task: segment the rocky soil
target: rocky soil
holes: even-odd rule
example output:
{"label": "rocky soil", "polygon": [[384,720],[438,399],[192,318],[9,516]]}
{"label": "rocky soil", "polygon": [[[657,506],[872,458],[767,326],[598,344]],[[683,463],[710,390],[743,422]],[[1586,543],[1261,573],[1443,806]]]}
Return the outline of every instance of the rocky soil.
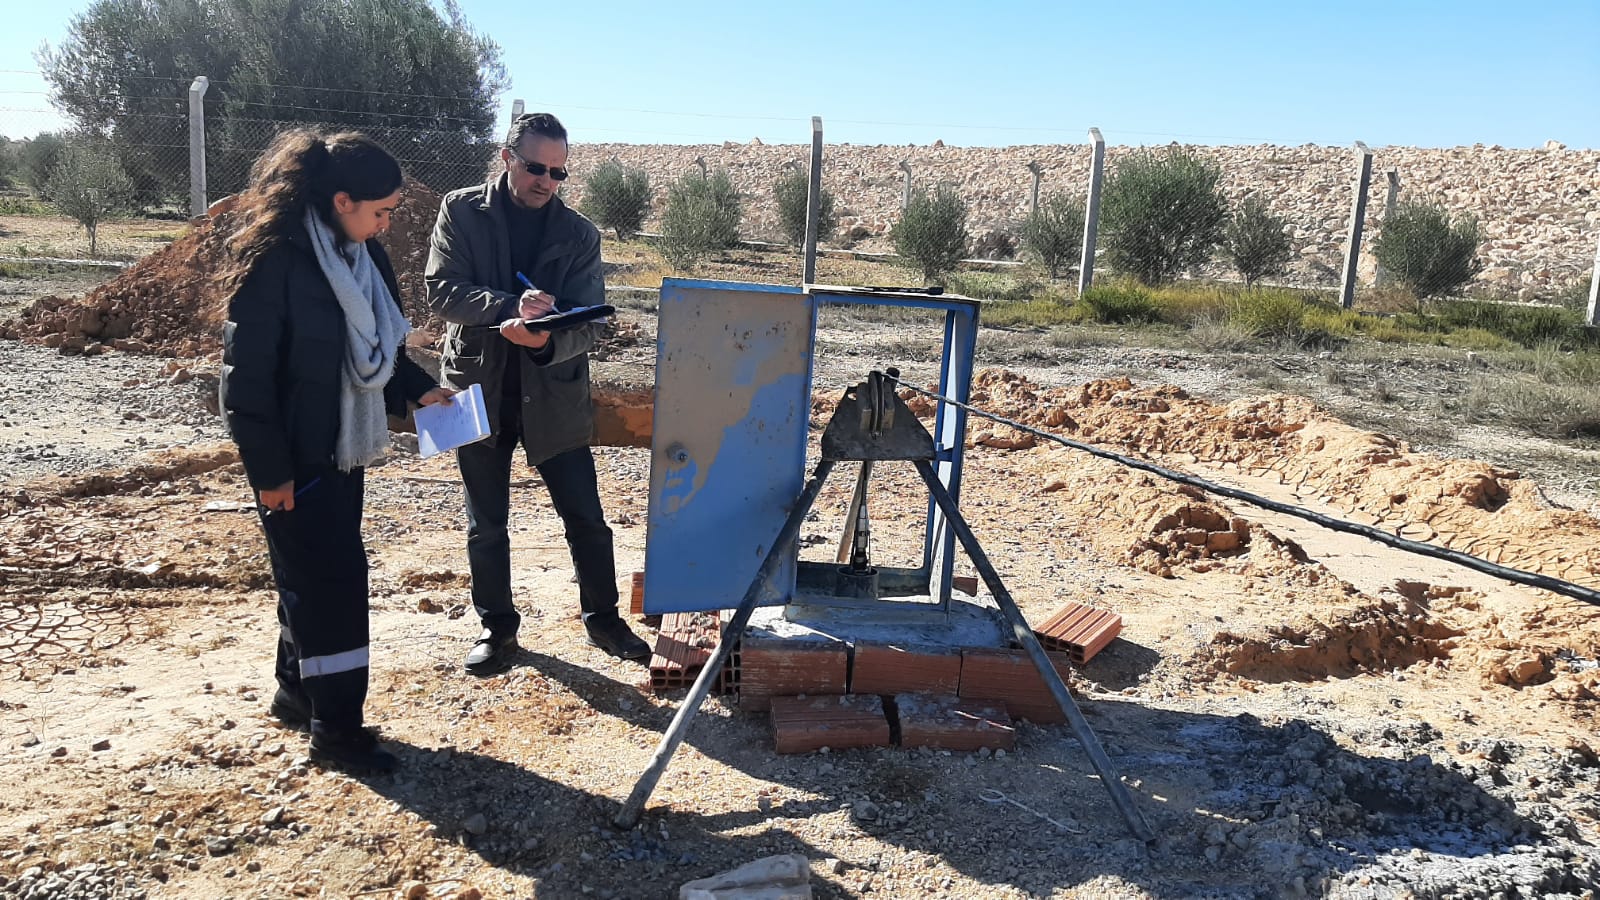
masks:
{"label": "rocky soil", "polygon": [[[765,719],[713,699],[664,778],[639,830],[619,832],[608,821],[648,759],[679,698],[645,692],[643,670],[582,646],[565,549],[534,473],[518,466],[513,541],[525,649],[510,674],[478,681],[458,669],[475,631],[467,604],[460,491],[448,459],[418,460],[404,435],[369,479],[367,530],[373,563],[373,687],[368,709],[405,766],[395,777],[353,778],[308,766],[302,738],[266,717],[275,626],[264,551],[237,464],[205,404],[205,364],[111,349],[90,357],[5,341],[7,394],[51,401],[6,405],[0,423],[0,742],[0,779],[0,897],[673,897],[681,884],[774,852],[805,855],[818,897],[963,897],[1590,897],[1600,884],[1600,765],[1594,741],[1600,674],[1600,610],[1186,489],[975,421],[963,507],[1030,619],[1069,598],[1122,611],[1125,633],[1074,679],[1083,709],[1161,840],[1149,852],[1130,837],[1065,726],[1021,725],[1016,752],[999,754],[888,750],[776,756]],[[1067,347],[986,331],[983,375],[973,400],[981,407],[1247,489],[1593,586],[1600,585],[1600,520],[1548,496],[1594,497],[1578,472],[1534,482],[1501,464],[1425,454],[1238,375],[1242,361],[1120,346]],[[911,323],[829,314],[820,336],[818,387],[822,400],[872,366],[899,361],[910,377],[931,381],[932,342]],[[648,452],[602,447],[600,476],[625,578],[643,559]],[[884,561],[914,552],[923,505],[908,473],[882,467],[879,539]],[[807,554],[829,553],[848,500],[848,479],[834,479],[806,530]],[[648,339],[599,363],[602,378],[637,381],[652,356]],[[1239,520],[1248,541],[1214,554],[1189,537]],[[630,308],[622,319],[650,337],[654,317]],[[1454,372],[1441,369],[1416,395],[1446,389]],[[998,789],[1024,806],[984,803],[983,790]]]}
{"label": "rocky soil", "polygon": [[[765,718],[713,699],[664,778],[639,830],[609,825],[682,697],[649,694],[644,670],[584,646],[565,547],[535,472],[516,467],[513,546],[524,649],[510,674],[476,681],[459,670],[472,637],[459,482],[448,458],[420,460],[406,434],[367,478],[374,662],[368,712],[404,763],[397,776],[358,779],[309,766],[303,738],[266,717],[276,625],[265,553],[239,466],[214,414],[215,336],[195,321],[204,303],[166,303],[174,322],[144,338],[105,333],[149,301],[141,286],[194,266],[194,241],[88,293],[79,275],[0,282],[10,339],[0,347],[0,783],[0,897],[672,897],[683,884],[770,854],[801,853],[818,897],[1593,897],[1600,883],[1599,609],[1171,483],[974,419],[962,501],[967,517],[1032,621],[1070,599],[1121,611],[1125,632],[1073,679],[1086,714],[1160,839],[1149,849],[1131,839],[1068,728],[1022,724],[1014,753],[883,750],[777,756]],[[1439,398],[1462,394],[1482,367],[1463,356],[1364,351],[1211,353],[1137,344],[1113,328],[981,333],[978,407],[1280,501],[1600,588],[1598,451],[1438,420]],[[818,335],[817,414],[870,368],[896,364],[917,383],[934,381],[939,329],[915,318],[827,309]],[[623,582],[644,560],[649,451],[605,446],[596,451]],[[926,504],[911,472],[884,465],[875,476],[875,550],[888,565],[914,561]],[[629,301],[596,365],[598,378],[646,396],[655,354],[652,304]],[[808,559],[831,555],[849,498],[849,478],[833,479],[801,537]],[[774,280],[753,266],[728,276]],[[1023,805],[984,802],[995,789]]]}

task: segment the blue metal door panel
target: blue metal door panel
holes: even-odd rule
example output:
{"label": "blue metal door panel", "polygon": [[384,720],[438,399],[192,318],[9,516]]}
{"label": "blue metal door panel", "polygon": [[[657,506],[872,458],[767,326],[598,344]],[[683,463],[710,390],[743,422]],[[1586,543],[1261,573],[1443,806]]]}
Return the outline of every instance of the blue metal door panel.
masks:
{"label": "blue metal door panel", "polygon": [[[814,298],[790,287],[668,279],[663,282],[658,317],[656,381],[643,609],[650,614],[730,608],[743,597],[803,486],[816,310]],[[788,553],[762,602],[765,606],[787,602],[795,581],[795,553]]]}

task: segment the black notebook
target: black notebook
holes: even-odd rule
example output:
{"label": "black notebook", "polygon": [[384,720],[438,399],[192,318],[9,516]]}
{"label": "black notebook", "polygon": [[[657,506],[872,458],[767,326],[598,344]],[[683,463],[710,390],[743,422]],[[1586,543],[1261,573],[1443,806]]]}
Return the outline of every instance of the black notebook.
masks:
{"label": "black notebook", "polygon": [[556,311],[538,318],[524,320],[524,325],[531,330],[555,331],[571,327],[576,325],[609,317],[615,313],[615,307],[608,304],[603,304]]}

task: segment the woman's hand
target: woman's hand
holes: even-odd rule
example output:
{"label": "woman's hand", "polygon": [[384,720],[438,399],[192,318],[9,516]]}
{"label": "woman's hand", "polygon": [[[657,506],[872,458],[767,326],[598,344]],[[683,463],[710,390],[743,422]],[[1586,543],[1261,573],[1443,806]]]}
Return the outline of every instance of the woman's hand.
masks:
{"label": "woman's hand", "polygon": [[418,401],[420,406],[428,406],[441,403],[445,405],[451,405],[451,398],[458,392],[446,387],[440,386],[426,392]]}
{"label": "woman's hand", "polygon": [[294,507],[295,482],[291,480],[275,488],[258,490],[258,499],[260,504],[270,512],[283,511],[291,511]]}

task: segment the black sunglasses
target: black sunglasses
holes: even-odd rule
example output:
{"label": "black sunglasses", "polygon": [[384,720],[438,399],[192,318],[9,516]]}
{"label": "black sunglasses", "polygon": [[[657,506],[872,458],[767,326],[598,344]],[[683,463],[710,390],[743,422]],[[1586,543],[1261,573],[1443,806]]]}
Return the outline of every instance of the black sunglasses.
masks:
{"label": "black sunglasses", "polygon": [[548,174],[551,179],[558,182],[567,180],[569,173],[567,169],[559,167],[549,167],[541,163],[528,161],[524,159],[513,149],[508,148],[508,152],[526,169],[529,174],[535,177],[541,177]]}

